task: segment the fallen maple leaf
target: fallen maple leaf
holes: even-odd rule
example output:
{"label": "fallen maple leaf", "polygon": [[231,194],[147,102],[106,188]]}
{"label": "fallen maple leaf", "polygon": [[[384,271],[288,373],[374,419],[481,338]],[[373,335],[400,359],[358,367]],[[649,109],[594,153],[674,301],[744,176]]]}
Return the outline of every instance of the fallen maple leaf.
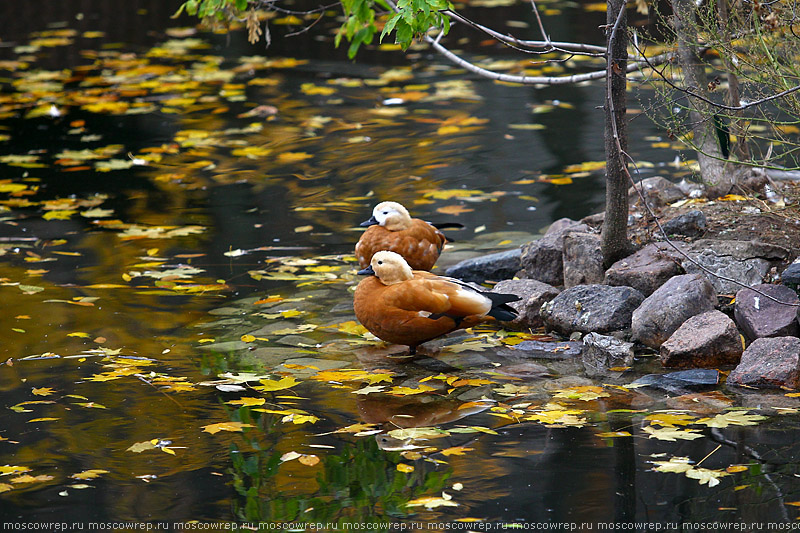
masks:
{"label": "fallen maple leaf", "polygon": [[252,424],[248,424],[234,421],[224,422],[202,426],[202,430],[211,434],[215,434],[221,431],[242,432],[243,428],[250,427],[256,427]]}

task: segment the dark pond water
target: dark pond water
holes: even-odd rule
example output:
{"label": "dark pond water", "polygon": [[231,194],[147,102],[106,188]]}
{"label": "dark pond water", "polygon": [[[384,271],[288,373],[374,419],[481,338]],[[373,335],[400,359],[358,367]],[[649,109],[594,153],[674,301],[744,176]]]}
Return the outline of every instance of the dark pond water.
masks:
{"label": "dark pond water", "polygon": [[[696,523],[795,523],[798,486],[796,397],[720,390],[665,394],[621,387],[657,367],[645,356],[631,370],[603,381],[589,380],[575,359],[545,361],[547,377],[530,376],[532,367],[514,358],[513,344],[541,336],[480,329],[433,344],[429,357],[400,364],[355,324],[351,306],[357,226],[381,199],[401,201],[418,217],[466,224],[440,262],[443,267],[471,254],[512,248],[530,240],[556,218],[581,218],[603,208],[602,145],[602,93],[596,86],[537,88],[496,84],[467,75],[420,48],[408,53],[368,48],[355,64],[333,49],[329,30],[280,40],[289,27],[273,20],[274,46],[248,45],[241,30],[227,34],[197,33],[189,20],[171,20],[177,2],[47,1],[0,5],[0,296],[2,304],[0,355],[0,512],[5,530],[56,521],[80,528],[132,530],[147,521],[171,530],[186,522],[279,525],[317,523],[383,530],[392,523],[481,530],[492,524],[574,524],[579,531],[604,523],[646,522],[688,531]],[[632,100],[632,151],[644,175],[682,176],[672,165],[678,148],[665,140]],[[604,17],[589,4],[555,3],[544,12],[555,39],[594,36]],[[452,41],[477,60],[507,69],[537,68],[457,27]],[[535,25],[526,4],[470,8],[473,16],[535,38]],[[660,428],[688,431],[671,440],[650,437]]]}

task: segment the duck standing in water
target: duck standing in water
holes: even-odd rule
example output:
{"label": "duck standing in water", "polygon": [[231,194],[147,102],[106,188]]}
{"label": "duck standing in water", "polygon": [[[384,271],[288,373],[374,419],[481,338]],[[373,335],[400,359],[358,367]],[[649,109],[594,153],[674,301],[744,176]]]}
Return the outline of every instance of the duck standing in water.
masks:
{"label": "duck standing in water", "polygon": [[370,276],[360,282],[355,291],[354,306],[356,317],[374,335],[386,342],[410,346],[410,354],[415,354],[418,345],[456,330],[469,328],[480,323],[494,320],[511,321],[518,315],[507,303],[521,299],[515,295],[480,291],[456,279],[438,276],[425,271],[413,270],[401,255],[391,251],[378,251],[372,257],[370,266],[358,272]]}
{"label": "duck standing in water", "polygon": [[[361,223],[361,227],[368,227],[355,246],[355,254],[362,269],[369,267],[372,256],[378,251],[387,250],[400,254],[408,263],[412,269],[429,271],[437,260],[447,240],[438,227],[417,218],[412,218],[406,208],[397,202],[381,202],[375,206],[371,218]],[[443,224],[439,227],[464,227],[459,224]]]}

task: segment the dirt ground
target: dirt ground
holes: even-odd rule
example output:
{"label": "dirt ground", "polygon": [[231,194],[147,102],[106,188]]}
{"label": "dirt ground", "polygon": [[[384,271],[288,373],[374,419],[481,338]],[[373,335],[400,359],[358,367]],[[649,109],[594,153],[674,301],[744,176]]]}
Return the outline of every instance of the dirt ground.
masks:
{"label": "dirt ground", "polygon": [[[755,241],[778,245],[790,249],[792,261],[800,254],[800,181],[782,181],[775,184],[781,189],[777,191],[783,198],[783,202],[776,203],[767,199],[761,194],[739,194],[743,199],[729,200],[725,201],[701,199],[692,201],[677,208],[667,206],[656,211],[662,223],[676,216],[695,209],[703,211],[707,218],[708,224],[707,231],[701,238]],[[647,221],[639,224],[632,232],[634,241],[649,242],[659,233],[656,225],[649,216]]]}

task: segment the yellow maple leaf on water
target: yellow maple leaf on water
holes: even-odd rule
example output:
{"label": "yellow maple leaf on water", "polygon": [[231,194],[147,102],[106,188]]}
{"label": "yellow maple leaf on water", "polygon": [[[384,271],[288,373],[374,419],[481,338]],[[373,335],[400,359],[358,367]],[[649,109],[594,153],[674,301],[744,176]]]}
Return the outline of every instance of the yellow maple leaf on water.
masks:
{"label": "yellow maple leaf on water", "polygon": [[746,411],[730,411],[726,413],[719,414],[712,418],[703,418],[697,421],[698,424],[703,424],[709,427],[720,428],[724,428],[732,425],[741,426],[746,426],[755,425],[759,422],[768,419],[764,416],[755,414],[751,414]]}
{"label": "yellow maple leaf on water", "polygon": [[458,506],[459,504],[452,501],[452,497],[443,492],[441,497],[424,497],[411,500],[405,504],[408,507],[423,506],[427,509],[432,509],[445,506],[454,507]]}
{"label": "yellow maple leaf on water", "polygon": [[109,473],[109,471],[100,469],[90,469],[82,472],[70,475],[70,478],[81,480],[87,480],[94,479],[100,476],[100,475]]}
{"label": "yellow maple leaf on water", "polygon": [[596,386],[577,386],[556,391],[555,398],[564,398],[585,401],[591,401],[603,397],[611,396],[604,391],[602,387]]}
{"label": "yellow maple leaf on water", "polygon": [[245,406],[262,405],[267,401],[263,398],[245,397],[234,400],[227,401],[228,404]]}
{"label": "yellow maple leaf on water", "polygon": [[656,424],[662,426],[666,426],[687,425],[695,421],[695,417],[682,413],[655,413],[645,417],[645,420],[651,421],[651,424]]}
{"label": "yellow maple leaf on water", "polygon": [[475,449],[463,446],[455,446],[442,450],[441,453],[446,456],[457,455],[463,455],[467,452]]}
{"label": "yellow maple leaf on water", "polygon": [[655,438],[661,440],[671,441],[682,440],[692,440],[703,437],[704,435],[692,429],[682,430],[672,427],[668,427],[656,429],[651,426],[643,428],[644,432],[649,434],[649,438]]}
{"label": "yellow maple leaf on water", "polygon": [[292,376],[287,376],[279,380],[263,379],[259,382],[263,385],[251,387],[255,390],[263,392],[269,392],[287,389],[301,383]]}
{"label": "yellow maple leaf on water", "polygon": [[43,387],[41,388],[36,388],[32,389],[32,393],[35,395],[42,396],[47,396],[52,394],[56,391],[54,389],[47,387]]}
{"label": "yellow maple leaf on water", "polygon": [[404,463],[398,463],[396,467],[397,471],[404,473],[410,473],[414,471],[415,469],[413,465],[409,465]]}
{"label": "yellow maple leaf on water", "polygon": [[248,424],[239,422],[232,421],[224,422],[202,426],[202,430],[211,434],[215,434],[221,431],[242,432],[243,428],[250,427],[256,427],[252,424]]}

